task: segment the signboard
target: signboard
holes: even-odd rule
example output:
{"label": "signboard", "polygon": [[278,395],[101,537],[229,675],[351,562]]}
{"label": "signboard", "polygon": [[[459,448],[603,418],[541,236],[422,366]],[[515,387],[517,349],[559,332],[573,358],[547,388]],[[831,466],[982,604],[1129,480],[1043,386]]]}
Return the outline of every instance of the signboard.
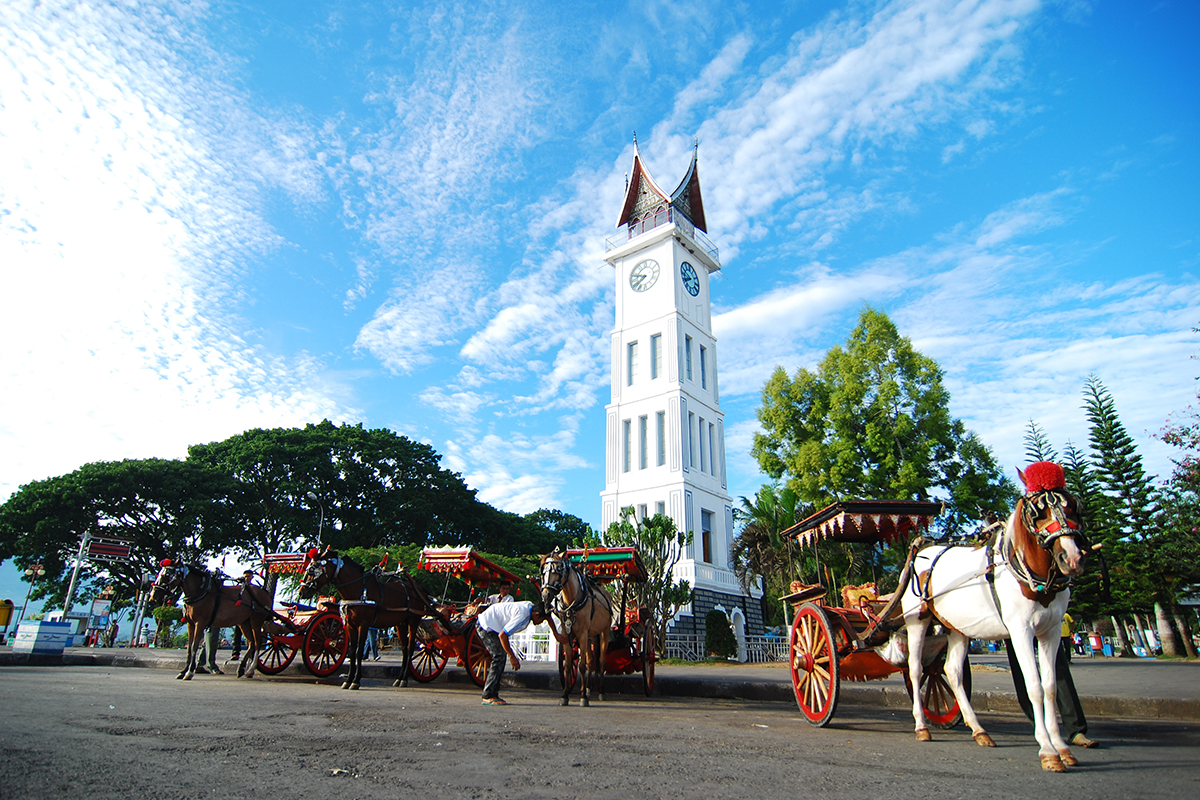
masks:
{"label": "signboard", "polygon": [[103,599],[95,599],[92,604],[88,628],[102,630],[108,627],[111,610],[111,600]]}
{"label": "signboard", "polygon": [[110,562],[130,560],[131,548],[130,540],[93,536],[88,543],[87,552],[88,558],[92,561],[105,561]]}

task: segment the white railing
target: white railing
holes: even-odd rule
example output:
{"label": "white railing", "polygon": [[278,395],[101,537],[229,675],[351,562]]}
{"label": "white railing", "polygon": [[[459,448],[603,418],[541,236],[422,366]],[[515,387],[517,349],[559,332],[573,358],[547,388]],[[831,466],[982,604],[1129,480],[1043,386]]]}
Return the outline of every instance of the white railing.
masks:
{"label": "white railing", "polygon": [[703,638],[695,634],[681,634],[667,633],[666,638],[666,650],[665,657],[689,661],[699,661],[705,659]]}
{"label": "white railing", "polygon": [[674,207],[669,206],[654,214],[631,222],[621,228],[619,232],[605,241],[605,252],[610,251],[622,246],[638,236],[664,225],[673,224],[696,243],[713,261],[719,264],[719,250],[711,240],[702,232],[696,229],[692,222]]}
{"label": "white railing", "polygon": [[[787,640],[775,637],[755,636],[745,636],[741,646],[738,660],[744,663],[762,663],[787,662],[789,657],[789,646]],[[696,634],[683,634],[667,633],[666,638],[666,657],[689,661],[702,661],[706,656],[703,637]]]}
{"label": "white railing", "polygon": [[557,662],[557,643],[551,634],[547,625],[544,623],[537,626],[531,626],[520,632],[510,637],[510,643],[521,659],[525,661],[550,662]]}
{"label": "white railing", "polygon": [[789,646],[787,640],[777,637],[755,636],[745,636],[746,663],[755,663],[787,662],[789,658]]}

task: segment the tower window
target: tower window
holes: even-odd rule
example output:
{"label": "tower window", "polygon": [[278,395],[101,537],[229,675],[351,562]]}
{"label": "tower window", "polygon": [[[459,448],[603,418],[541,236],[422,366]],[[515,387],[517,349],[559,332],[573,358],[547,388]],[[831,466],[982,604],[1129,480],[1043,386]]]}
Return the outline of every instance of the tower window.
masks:
{"label": "tower window", "polygon": [[622,460],[624,472],[630,472],[631,468],[632,430],[632,425],[631,420],[627,419],[623,421],[623,458]]}
{"label": "tower window", "polygon": [[694,439],[695,423],[695,414],[689,411],[688,420],[688,461],[689,467],[695,467],[696,452]]}
{"label": "tower window", "polygon": [[633,385],[635,381],[635,377],[638,363],[638,341],[633,341],[628,344],[627,353],[627,385]]}
{"label": "tower window", "polygon": [[692,337],[685,335],[685,354],[686,376],[688,380],[693,380],[692,352]]}
{"label": "tower window", "polygon": [[664,411],[659,411],[656,415],[656,466],[663,466],[665,463],[665,419],[666,415]]}
{"label": "tower window", "polygon": [[701,509],[702,556],[704,563],[713,563],[712,552],[712,513]]}
{"label": "tower window", "polygon": [[715,454],[715,446],[714,442],[715,434],[715,426],[709,423],[708,430],[709,461],[710,473],[715,476],[716,475]]}
{"label": "tower window", "polygon": [[699,365],[701,388],[707,388],[707,349],[703,346],[699,346],[699,353],[700,367]]}
{"label": "tower window", "polygon": [[650,361],[651,379],[657,379],[659,375],[662,353],[662,338],[661,334],[653,334],[650,339],[651,345]]}
{"label": "tower window", "polygon": [[639,504],[637,508],[637,516],[639,520],[646,520],[648,515],[648,508],[646,504]]}
{"label": "tower window", "polygon": [[640,416],[638,419],[638,465],[639,469],[644,469],[647,467],[648,431],[648,416]]}
{"label": "tower window", "polygon": [[655,502],[655,513],[659,515],[665,515],[665,502]]}
{"label": "tower window", "polygon": [[706,471],[705,464],[705,438],[706,428],[704,419],[701,416],[698,420],[699,450],[699,467],[701,472]]}

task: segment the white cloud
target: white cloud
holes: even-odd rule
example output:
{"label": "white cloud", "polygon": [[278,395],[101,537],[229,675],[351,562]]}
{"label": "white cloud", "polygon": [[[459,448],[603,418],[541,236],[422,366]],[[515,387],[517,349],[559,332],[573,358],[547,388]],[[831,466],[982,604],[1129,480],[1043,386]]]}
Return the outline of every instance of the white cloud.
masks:
{"label": "white cloud", "polygon": [[[193,39],[193,9],[184,5],[140,16],[130,7],[18,2],[0,7],[0,206],[0,255],[5,287],[0,304],[0,370],[5,388],[5,419],[0,425],[0,446],[5,452],[0,491],[12,491],[16,483],[67,471],[88,460],[183,455],[187,444],[220,438],[255,425],[286,424],[344,415],[339,389],[325,384],[319,365],[304,357],[285,361],[247,341],[221,304],[241,291],[234,281],[248,259],[277,247],[280,239],[256,210],[263,181],[305,197],[317,193],[298,135],[246,113],[216,74],[191,74],[168,44]],[[256,165],[260,174],[247,176],[224,159],[232,152]]]}

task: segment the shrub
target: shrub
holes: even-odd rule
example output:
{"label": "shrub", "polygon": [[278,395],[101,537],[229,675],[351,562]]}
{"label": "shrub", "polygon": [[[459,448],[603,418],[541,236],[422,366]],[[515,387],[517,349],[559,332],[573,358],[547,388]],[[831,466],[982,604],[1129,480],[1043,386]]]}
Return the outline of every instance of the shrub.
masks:
{"label": "shrub", "polygon": [[726,658],[736,655],[737,651],[737,642],[728,617],[721,611],[714,609],[708,612],[705,621],[705,646],[708,653],[717,657]]}

